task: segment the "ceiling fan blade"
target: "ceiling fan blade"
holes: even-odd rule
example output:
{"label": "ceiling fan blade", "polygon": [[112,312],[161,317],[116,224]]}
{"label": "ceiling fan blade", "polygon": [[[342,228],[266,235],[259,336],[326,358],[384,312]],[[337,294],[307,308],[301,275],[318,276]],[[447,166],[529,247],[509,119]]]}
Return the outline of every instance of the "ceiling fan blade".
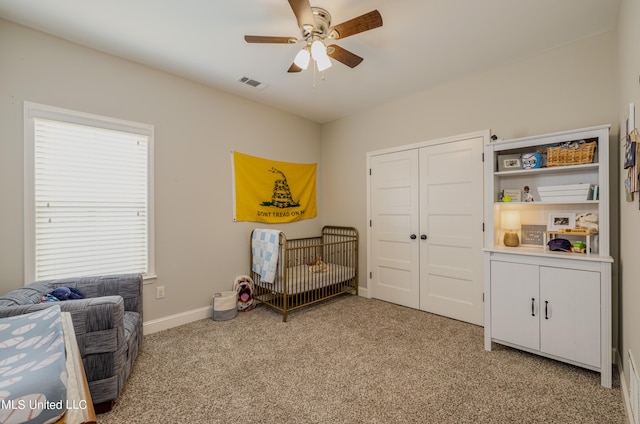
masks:
{"label": "ceiling fan blade", "polygon": [[289,0],[289,3],[296,17],[299,27],[302,28],[306,26],[311,29],[315,29],[316,25],[315,21],[309,0]]}
{"label": "ceiling fan blade", "polygon": [[332,58],[352,68],[360,64],[363,60],[363,58],[337,45],[333,44],[327,47],[327,55]]}
{"label": "ceiling fan blade", "polygon": [[244,35],[246,43],[266,43],[289,44],[293,44],[299,41],[294,37],[267,36]]}
{"label": "ceiling fan blade", "polygon": [[289,73],[292,73],[301,72],[303,69],[298,66],[294,63],[293,62],[288,70]]}
{"label": "ceiling fan blade", "polygon": [[337,25],[329,29],[328,34],[329,32],[330,37],[337,39],[341,39],[382,26],[383,24],[382,18],[378,10],[373,10],[373,11]]}

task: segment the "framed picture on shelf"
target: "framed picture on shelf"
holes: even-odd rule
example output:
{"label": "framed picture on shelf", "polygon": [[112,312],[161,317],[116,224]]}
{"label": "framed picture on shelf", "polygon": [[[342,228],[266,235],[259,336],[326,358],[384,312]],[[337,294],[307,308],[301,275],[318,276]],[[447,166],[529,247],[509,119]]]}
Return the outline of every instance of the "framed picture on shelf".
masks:
{"label": "framed picture on shelf", "polygon": [[575,213],[561,212],[563,213],[549,213],[548,218],[547,231],[559,231],[563,229],[568,229],[575,228]]}
{"label": "framed picture on shelf", "polygon": [[522,200],[521,195],[521,191],[518,189],[505,189],[504,192],[504,197],[508,197],[510,200],[510,202],[521,202]]}
{"label": "framed picture on shelf", "polygon": [[522,165],[521,158],[519,154],[512,154],[508,155],[498,155],[498,171],[505,171],[522,170]]}

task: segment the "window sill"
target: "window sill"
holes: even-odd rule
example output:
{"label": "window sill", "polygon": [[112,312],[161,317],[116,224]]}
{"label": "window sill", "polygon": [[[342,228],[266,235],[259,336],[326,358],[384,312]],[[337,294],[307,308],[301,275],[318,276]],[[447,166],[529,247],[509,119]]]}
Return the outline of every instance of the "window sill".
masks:
{"label": "window sill", "polygon": [[157,275],[153,274],[149,275],[143,275],[143,285],[152,284],[157,277]]}

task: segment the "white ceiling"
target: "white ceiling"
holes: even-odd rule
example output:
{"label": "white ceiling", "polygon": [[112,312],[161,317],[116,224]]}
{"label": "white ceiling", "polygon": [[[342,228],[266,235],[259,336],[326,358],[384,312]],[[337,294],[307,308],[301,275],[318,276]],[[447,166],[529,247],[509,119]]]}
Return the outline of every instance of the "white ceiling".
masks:
{"label": "white ceiling", "polygon": [[[621,0],[311,0],[311,5],[326,8],[331,14],[334,25],[376,9],[381,13],[384,26],[337,41],[339,45],[364,58],[359,66],[352,69],[338,62],[326,72],[324,81],[317,75],[314,89],[314,73],[310,68],[294,75],[286,72],[302,45],[268,44],[247,44],[242,37],[246,34],[301,37],[295,18],[287,0],[0,0],[0,17],[106,52],[141,63],[322,123],[355,113],[362,109],[534,54],[603,32],[615,30]],[[243,75],[268,85],[260,90],[236,82]]]}

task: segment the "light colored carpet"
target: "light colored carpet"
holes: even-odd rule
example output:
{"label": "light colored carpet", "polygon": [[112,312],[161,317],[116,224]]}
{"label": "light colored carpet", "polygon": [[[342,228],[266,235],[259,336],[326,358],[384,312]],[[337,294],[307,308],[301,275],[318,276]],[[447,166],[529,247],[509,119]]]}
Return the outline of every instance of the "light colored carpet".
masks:
{"label": "light colored carpet", "polygon": [[618,378],[614,378],[614,389],[600,387],[600,374],[494,344],[493,352],[483,350],[483,328],[372,299],[348,295],[290,313],[286,324],[278,313],[263,306],[225,322],[205,320],[146,336],[136,364],[123,392],[112,411],[98,416],[98,423],[445,423],[626,423],[626,418]]}

